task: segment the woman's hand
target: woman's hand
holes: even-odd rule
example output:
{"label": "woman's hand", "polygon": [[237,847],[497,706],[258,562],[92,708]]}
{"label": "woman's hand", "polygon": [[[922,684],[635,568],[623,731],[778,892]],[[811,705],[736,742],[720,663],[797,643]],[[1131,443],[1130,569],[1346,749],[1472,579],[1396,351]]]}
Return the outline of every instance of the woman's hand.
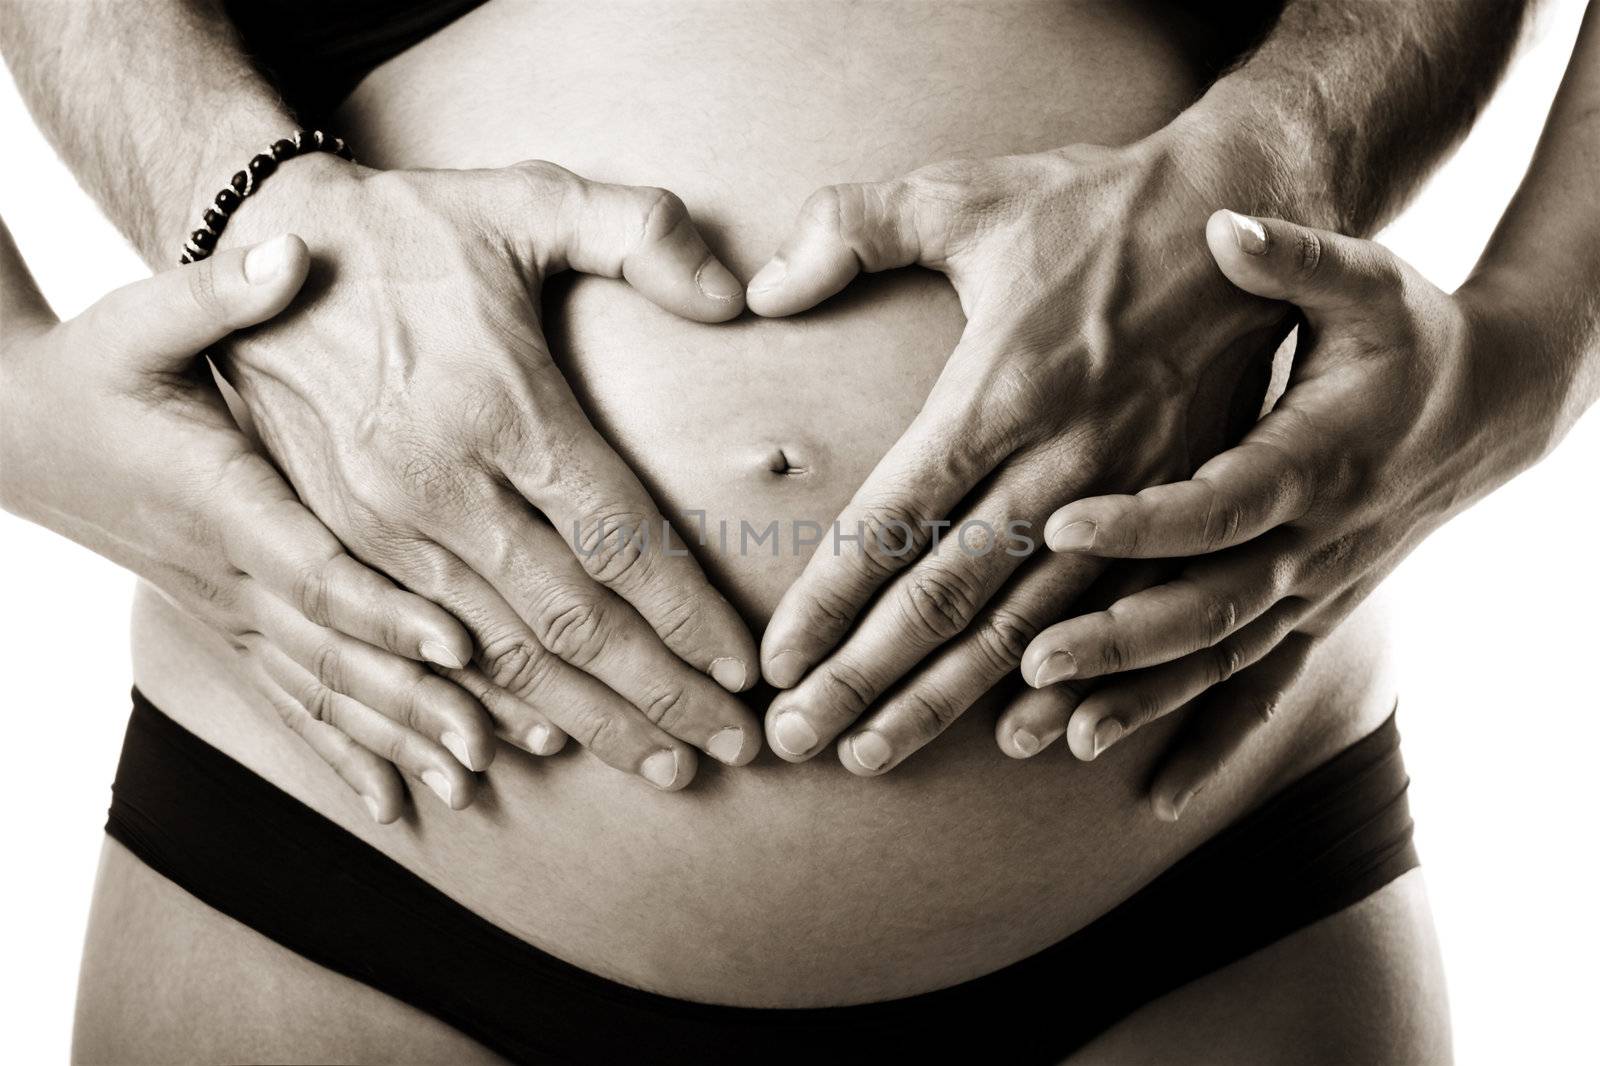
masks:
{"label": "woman's hand", "polygon": [[[1511,342],[1498,326],[1519,317],[1487,284],[1470,283],[1454,296],[1445,294],[1380,245],[1276,221],[1216,212],[1205,231],[1211,251],[1226,277],[1248,293],[1298,304],[1305,317],[1287,392],[1239,445],[1209,461],[1189,480],[1119,495],[1078,500],[1053,513],[1046,526],[1046,541],[1056,553],[1125,559],[1193,557],[1170,580],[1051,627],[1034,639],[1023,656],[1022,674],[1036,689],[1005,712],[997,735],[1010,754],[1031,754],[1064,734],[1077,757],[1091,760],[1120,738],[1211,690],[1151,790],[1155,811],[1170,820],[1269,716],[1311,651],[1431,531],[1541,456],[1553,441],[1556,391],[1527,339]],[[1076,682],[1116,674],[1100,687],[1057,686],[1065,663]]]}
{"label": "woman's hand", "polygon": [[[828,187],[810,197],[790,238],[748,286],[748,306],[762,315],[793,315],[839,291],[858,273],[921,264],[948,276],[968,318],[963,336],[917,418],[837,519],[846,535],[865,534],[858,548],[818,552],[778,606],[762,643],[766,678],[784,689],[767,714],[768,739],[786,759],[808,759],[840,732],[839,757],[857,774],[885,772],[927,742],[1015,667],[1029,638],[1064,611],[1099,568],[1066,556],[1035,559],[1015,581],[1052,508],[1088,492],[1140,488],[1192,471],[1191,450],[1223,445],[1226,415],[1250,357],[1270,351],[1287,312],[1228,289],[1203,248],[1200,190],[1218,183],[1217,168],[1193,164],[1174,133],[1119,150],[1091,147],[930,166],[897,181]],[[856,719],[925,658],[928,662],[859,724]]]}
{"label": "woman's hand", "polygon": [[755,681],[755,645],[742,621],[667,529],[643,485],[591,425],[547,349],[540,322],[539,288],[552,273],[568,269],[623,279],[668,311],[710,323],[740,314],[743,289],[706,248],[678,198],[662,190],[596,184],[546,162],[475,171],[371,171],[324,156],[286,164],[230,221],[224,242],[289,225],[306,238],[317,266],[296,312],[230,345],[220,364],[240,393],[267,448],[306,504],[364,561],[450,611],[471,630],[484,680],[476,681],[503,734],[518,743],[546,718],[611,765],[666,789],[682,788],[696,773],[695,746],[730,765],[746,764],[759,751],[760,729],[733,694]]}
{"label": "woman's hand", "polygon": [[183,609],[223,635],[244,660],[252,680],[290,726],[362,797],[379,823],[398,818],[406,796],[396,765],[458,809],[471,801],[473,777],[494,755],[491,723],[476,699],[422,665],[458,663],[471,654],[471,638],[449,614],[351,559],[236,427],[199,353],[231,332],[274,316],[290,302],[306,274],[307,254],[298,238],[284,237],[156,276],[110,294],[74,320],[58,323],[32,285],[4,227],[0,225],[0,283],[4,293],[5,341],[0,363],[4,459],[0,495],[7,509],[64,534],[141,575]]}

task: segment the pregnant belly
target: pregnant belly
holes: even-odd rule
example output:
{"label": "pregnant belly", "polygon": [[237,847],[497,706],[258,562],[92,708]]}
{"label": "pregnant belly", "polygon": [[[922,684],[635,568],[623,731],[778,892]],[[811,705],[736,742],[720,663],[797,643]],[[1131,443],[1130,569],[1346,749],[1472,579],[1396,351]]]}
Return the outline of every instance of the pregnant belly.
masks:
{"label": "pregnant belly", "polygon": [[[451,814],[422,796],[405,824],[379,829],[231,678],[221,646],[144,596],[135,647],[140,683],[170,714],[492,921],[554,954],[618,980],[687,998],[757,1005],[833,1005],[910,994],[972,978],[1038,950],[1100,915],[1279,783],[1371,728],[1387,708],[1372,635],[1357,621],[1328,641],[1275,727],[1179,826],[1155,823],[1141,793],[1171,727],[1147,729],[1095,764],[1078,765],[1061,746],[1025,763],[1004,758],[993,743],[994,706],[982,703],[898,772],[874,781],[852,777],[829,756],[795,767],[769,756],[732,771],[706,761],[689,791],[665,796],[574,749],[543,762],[503,749],[474,808]],[[559,7],[499,0],[374,72],[343,109],[343,131],[376,166],[482,166],[548,158],[595,179],[667,186],[683,196],[726,261],[745,276],[766,256],[809,189],[824,183],[887,177],[934,159],[1038,150],[1075,141],[1124,143],[1166,122],[1197,89],[1169,28],[1138,5],[957,6],[657,4],[633,8]],[[919,408],[963,324],[958,303],[942,278],[913,270],[865,282],[813,315],[708,327],[670,318],[617,282],[581,278],[546,293],[551,341],[593,417],[686,531],[707,530],[701,560],[758,629],[811,551],[791,531],[830,520]]]}

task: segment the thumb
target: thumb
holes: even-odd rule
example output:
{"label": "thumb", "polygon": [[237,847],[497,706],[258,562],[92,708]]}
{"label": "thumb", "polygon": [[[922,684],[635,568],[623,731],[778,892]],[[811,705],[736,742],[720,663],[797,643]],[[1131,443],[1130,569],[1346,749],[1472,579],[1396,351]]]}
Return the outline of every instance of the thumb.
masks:
{"label": "thumb", "polygon": [[578,272],[623,279],[653,303],[679,316],[702,322],[723,322],[738,316],[744,308],[742,285],[709,249],[681,198],[665,189],[595,182],[561,171],[571,188],[560,199],[560,217],[554,229],[557,238],[550,250],[555,263]]}
{"label": "thumb", "polygon": [[752,311],[767,318],[788,315],[808,309],[843,290],[859,273],[881,271],[907,266],[935,257],[923,245],[918,215],[920,202],[904,180],[827,186],[815,191],[803,205],[793,228],[771,260],[751,279],[746,298]]}
{"label": "thumb", "polygon": [[1391,252],[1374,242],[1318,230],[1279,220],[1255,218],[1220,209],[1209,218],[1205,232],[1209,249],[1222,272],[1234,285],[1254,295],[1291,302],[1308,312],[1366,311],[1397,299],[1401,290],[1400,262]]}
{"label": "thumb", "polygon": [[202,261],[166,271],[113,292],[89,308],[74,322],[99,334],[113,350],[127,353],[130,368],[156,371],[179,370],[191,363],[204,349],[237,330],[263,322],[283,310],[302,287],[309,265],[309,253],[299,237],[285,234],[247,248],[222,251]]}

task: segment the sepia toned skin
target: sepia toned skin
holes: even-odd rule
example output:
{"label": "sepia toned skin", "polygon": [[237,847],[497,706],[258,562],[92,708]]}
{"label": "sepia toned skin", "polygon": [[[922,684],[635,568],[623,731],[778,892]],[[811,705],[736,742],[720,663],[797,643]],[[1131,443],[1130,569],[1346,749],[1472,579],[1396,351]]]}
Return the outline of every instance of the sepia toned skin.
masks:
{"label": "sepia toned skin", "polygon": [[[1393,700],[1374,619],[1356,619],[1330,642],[1287,704],[1282,728],[1251,752],[1240,771],[1177,828],[1153,821],[1141,793],[1171,728],[1146,729],[1113,759],[1080,767],[1062,750],[1019,764],[994,744],[995,700],[980,703],[916,759],[883,779],[860,779],[831,758],[793,766],[766,753],[735,773],[703,763],[693,787],[666,797],[574,748],[544,761],[504,748],[481,780],[478,803],[454,813],[419,793],[412,817],[378,830],[236,685],[213,638],[143,596],[135,620],[136,679],[153,701],[193,731],[392,856],[484,917],[554,954],[608,977],[681,997],[725,1003],[796,1006],[859,1002],[939,988],[989,971],[1046,946],[1096,917],[1256,801],[1377,725]],[[725,19],[710,29],[662,20],[621,35],[603,19],[540,19],[515,6],[487,6],[370,76],[343,110],[340,124],[372,166],[496,166],[549,157],[594,180],[671,187],[687,204],[717,254],[741,277],[758,267],[813,186],[906,170],[953,151],[983,156],[1070,141],[1122,143],[1159,128],[1196,90],[1174,37],[1159,23],[1063,9],[1044,33],[1035,25],[943,21],[893,35],[901,56],[883,58],[883,107],[862,113],[860,83],[799,102],[813,63],[767,30]],[[961,309],[946,282],[930,274],[904,273],[866,281],[812,315],[701,326],[664,313],[618,282],[582,277],[549,294],[545,327],[554,352],[589,416],[683,530],[701,510],[709,523],[830,521],[917,412],[962,328]],[[806,559],[792,549],[724,552],[713,539],[696,557],[757,632]],[[113,846],[108,849],[99,906],[161,942],[206,917],[177,907]],[[1383,892],[1383,926],[1355,925],[1344,935],[1350,964],[1365,970],[1360,943],[1391,925],[1425,931],[1394,963],[1409,980],[1433,980],[1421,899],[1413,876]],[[80,1040],[93,1044],[97,1001],[127,995],[128,949],[98,917],[90,933]],[[252,999],[233,995],[191,1015],[194,1031],[251,1029]],[[980,86],[956,85],[978,47],[1006,57]],[[138,984],[156,999],[193,993],[188,970]],[[697,104],[661,115],[629,106],[644,91]],[[851,28],[816,21],[800,26],[824,53]],[[739,93],[759,71],[765,88]],[[309,1048],[327,1029],[300,1033]],[[415,1017],[396,1005],[395,1026]]]}
{"label": "sepia toned skin", "polygon": [[[1371,612],[1360,612],[1323,645],[1282,707],[1281,722],[1177,828],[1153,824],[1140,796],[1174,723],[1145,730],[1095,766],[1075,766],[1060,750],[1019,765],[993,746],[994,699],[978,703],[919,757],[882,780],[856,779],[831,760],[789,768],[765,755],[737,772],[704,765],[692,790],[664,797],[575,750],[543,763],[504,748],[481,782],[480,804],[452,816],[423,795],[406,823],[382,832],[357,821],[347,797],[240,692],[218,640],[143,597],[135,630],[138,682],[169,714],[507,929],[599,973],[687,998],[780,1005],[856,1002],[946,985],[998,967],[1082,926],[1253,802],[1377,724],[1390,704]],[[1173,27],[1129,9],[1060,8],[1043,24],[963,11],[888,35],[882,73],[857,70],[832,93],[814,82],[816,55],[849,55],[847,42],[875,32],[870,10],[853,22],[797,15],[791,29],[810,43],[802,56],[774,29],[725,18],[702,24],[581,19],[497,4],[476,13],[368,78],[340,122],[373,166],[508,166],[526,158],[553,158],[594,180],[670,187],[684,198],[717,254],[742,278],[756,271],[812,187],[907,172],[942,158],[1046,151],[1065,142],[1122,144],[1162,126],[1198,89]],[[860,284],[809,316],[706,327],[667,315],[618,282],[585,278],[547,293],[545,333],[584,410],[682,529],[709,522],[828,522],[917,414],[962,330],[961,306],[941,279],[902,273]],[[385,1019],[369,993],[303,967],[191,907],[111,846],[86,959],[80,1049],[116,1039],[114,1019],[184,1001],[183,1024],[151,1039],[267,1033],[275,1056],[335,1047],[363,1057],[362,1033],[434,1030],[404,1007]],[[1271,964],[1309,950],[1382,1004],[1398,980],[1421,1002],[1440,994],[1416,877],[1409,875],[1351,912],[1263,953],[1266,964],[1206,979],[1213,994],[1251,1004],[1262,1040],[1305,1031],[1310,997],[1271,975]],[[757,632],[807,559],[797,550],[730,551],[713,542],[698,549],[699,562]],[[203,994],[207,973],[317,987],[320,1024],[277,1033],[238,983],[223,997]],[[1163,1032],[1194,1031],[1183,1004],[1204,1001],[1204,989],[1152,1007],[1123,1029],[1156,1048]],[[1439,1038],[1436,1010],[1373,1035],[1413,1050]],[[179,965],[151,965],[153,944],[202,945]],[[266,200],[236,220],[239,240],[273,220]],[[222,961],[229,952],[259,955],[260,973],[247,978]],[[639,92],[694,105],[645,112],[631,104]]]}

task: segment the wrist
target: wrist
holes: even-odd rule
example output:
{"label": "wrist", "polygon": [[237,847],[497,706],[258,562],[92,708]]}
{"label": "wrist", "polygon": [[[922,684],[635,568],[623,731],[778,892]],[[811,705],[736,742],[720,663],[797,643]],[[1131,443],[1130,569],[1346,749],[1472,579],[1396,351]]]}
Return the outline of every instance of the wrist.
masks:
{"label": "wrist", "polygon": [[1148,139],[1190,172],[1204,194],[1213,197],[1212,209],[1223,207],[1253,215],[1280,219],[1359,236],[1355,214],[1337,192],[1341,186],[1333,151],[1305,117],[1274,103],[1272,92],[1250,90],[1240,72],[1216,82],[1203,97]]}
{"label": "wrist", "polygon": [[[289,230],[305,228],[298,223],[321,204],[338,199],[347,187],[357,182],[362,168],[330,151],[311,150],[274,161],[271,157],[280,154],[264,146],[253,153],[246,151],[235,160],[231,171],[203,199],[184,236],[208,237],[207,230],[220,234],[211,245],[198,245],[205,251],[193,254],[198,259],[214,251],[251,244]],[[193,251],[196,245],[180,240],[178,247]],[[261,162],[267,169],[257,172],[251,162]],[[221,196],[230,196],[232,203],[223,206]]]}
{"label": "wrist", "polygon": [[1481,392],[1493,406],[1492,433],[1505,442],[1511,475],[1532,466],[1549,454],[1600,392],[1600,323],[1573,309],[1570,293],[1538,284],[1526,270],[1480,267],[1452,296],[1468,326],[1469,343],[1465,354]]}

